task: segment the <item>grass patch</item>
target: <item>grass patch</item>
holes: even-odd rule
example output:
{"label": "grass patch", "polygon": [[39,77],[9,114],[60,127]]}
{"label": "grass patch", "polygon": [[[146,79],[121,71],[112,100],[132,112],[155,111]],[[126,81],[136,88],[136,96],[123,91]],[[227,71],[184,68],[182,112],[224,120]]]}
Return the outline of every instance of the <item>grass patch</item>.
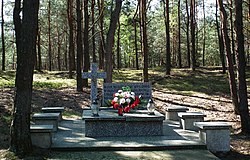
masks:
{"label": "grass patch", "polygon": [[81,113],[71,110],[67,110],[62,113],[63,117],[72,118],[76,117],[80,117],[81,115]]}
{"label": "grass patch", "polygon": [[178,68],[178,70],[174,70],[172,71],[171,76],[165,76],[161,75],[159,76],[160,73],[155,72],[155,76],[151,79],[155,79],[155,83],[154,87],[158,89],[162,89],[183,93],[188,93],[193,94],[191,93],[197,92],[204,93],[209,95],[218,94],[230,94],[229,86],[228,81],[226,77],[226,75],[221,74],[218,72],[212,72],[204,71],[204,69],[195,71],[194,72],[189,70],[190,69],[182,69],[181,72]]}
{"label": "grass patch", "polygon": [[[68,72],[62,72],[54,71],[50,72],[46,71],[42,72],[36,72],[35,70],[33,78],[33,87],[37,89],[42,88],[54,89],[58,89],[64,87],[71,87],[76,85],[76,80],[74,79],[69,79],[68,76]],[[0,74],[0,87],[14,87],[15,85],[15,71],[1,71]]]}
{"label": "grass patch", "polygon": [[15,71],[0,71],[0,87],[14,87],[15,85]]}

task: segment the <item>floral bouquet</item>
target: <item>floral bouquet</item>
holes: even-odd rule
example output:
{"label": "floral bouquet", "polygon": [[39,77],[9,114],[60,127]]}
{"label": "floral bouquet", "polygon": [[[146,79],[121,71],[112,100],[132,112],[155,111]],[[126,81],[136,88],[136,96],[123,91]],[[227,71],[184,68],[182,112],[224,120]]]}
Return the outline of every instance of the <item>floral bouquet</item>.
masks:
{"label": "floral bouquet", "polygon": [[118,115],[123,115],[123,112],[127,113],[130,112],[131,109],[135,109],[136,107],[140,102],[141,96],[136,96],[134,92],[132,92],[130,87],[128,86],[124,87],[123,86],[121,90],[118,90],[118,92],[113,94],[113,100],[111,101],[111,105],[112,105],[114,109],[118,109]]}

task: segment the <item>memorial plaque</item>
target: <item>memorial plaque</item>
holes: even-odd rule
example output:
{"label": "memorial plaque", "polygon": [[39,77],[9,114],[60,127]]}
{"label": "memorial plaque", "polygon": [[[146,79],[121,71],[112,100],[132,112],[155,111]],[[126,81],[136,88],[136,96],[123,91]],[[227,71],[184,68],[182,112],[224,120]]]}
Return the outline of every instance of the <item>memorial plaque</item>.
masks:
{"label": "memorial plaque", "polygon": [[103,103],[104,105],[106,101],[111,100],[114,98],[113,95],[114,93],[119,92],[117,91],[123,88],[121,87],[124,87],[129,86],[131,89],[136,95],[137,96],[141,95],[142,96],[144,100],[148,100],[152,98],[152,90],[151,83],[147,82],[145,83],[104,83],[103,90]]}

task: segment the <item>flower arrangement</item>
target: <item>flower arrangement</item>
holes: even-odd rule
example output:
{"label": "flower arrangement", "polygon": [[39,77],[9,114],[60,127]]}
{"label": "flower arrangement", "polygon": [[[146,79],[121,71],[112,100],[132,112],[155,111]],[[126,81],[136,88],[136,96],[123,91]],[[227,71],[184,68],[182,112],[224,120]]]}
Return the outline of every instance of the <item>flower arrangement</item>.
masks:
{"label": "flower arrangement", "polygon": [[123,86],[121,90],[118,90],[118,92],[113,94],[113,100],[111,101],[111,105],[112,105],[114,109],[118,109],[118,115],[123,115],[123,112],[127,113],[130,112],[131,109],[135,109],[138,105],[140,102],[141,96],[136,96],[134,92],[132,92],[130,87],[128,86],[124,87]]}

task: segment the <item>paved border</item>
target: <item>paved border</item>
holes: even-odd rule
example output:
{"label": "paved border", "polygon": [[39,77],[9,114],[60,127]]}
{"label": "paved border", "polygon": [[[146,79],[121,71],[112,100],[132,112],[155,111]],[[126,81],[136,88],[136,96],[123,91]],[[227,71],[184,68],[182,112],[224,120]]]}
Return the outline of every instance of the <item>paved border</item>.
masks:
{"label": "paved border", "polygon": [[199,137],[197,132],[192,131],[188,131],[180,129],[177,123],[170,123],[169,121],[165,121],[163,126],[164,130],[164,136],[152,136],[130,137],[105,137],[95,138],[85,137],[85,125],[83,120],[72,120],[68,119],[63,121],[59,123],[59,127],[58,131],[54,135],[52,141],[52,145],[51,149],[58,151],[97,151],[95,150],[102,151],[132,151],[130,150],[138,151],[159,150],[182,149],[207,149],[204,143],[200,142]]}

